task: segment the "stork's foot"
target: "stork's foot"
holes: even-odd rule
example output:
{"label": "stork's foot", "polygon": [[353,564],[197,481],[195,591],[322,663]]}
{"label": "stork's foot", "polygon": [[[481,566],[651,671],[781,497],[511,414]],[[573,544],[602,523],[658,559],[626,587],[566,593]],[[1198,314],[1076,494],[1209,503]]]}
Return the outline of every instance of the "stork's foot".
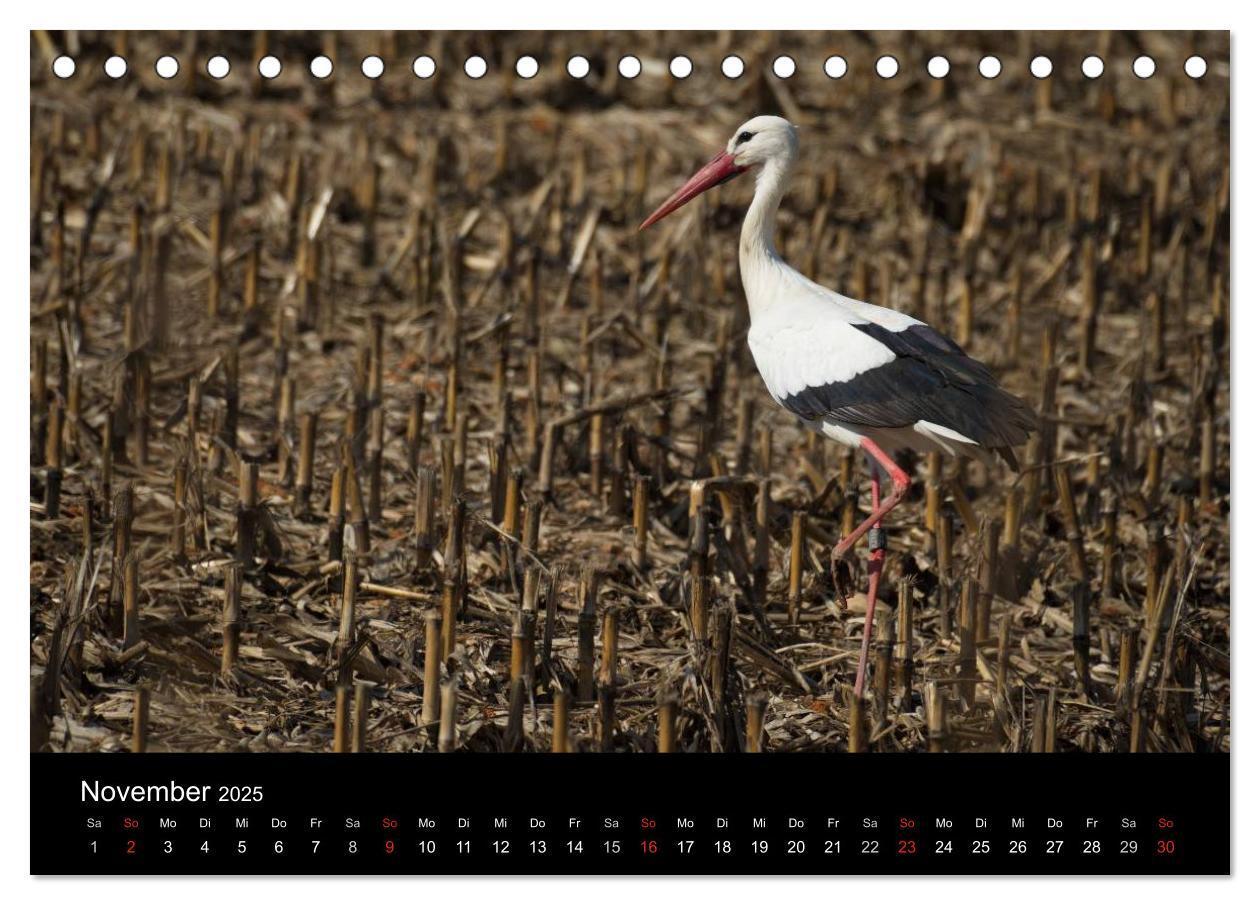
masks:
{"label": "stork's foot", "polygon": [[831,557],[831,574],[838,607],[841,612],[848,612],[848,598],[853,594],[853,578],[849,563],[844,556],[848,549],[842,540],[833,549]]}
{"label": "stork's foot", "polygon": [[831,551],[831,572],[838,605],[841,612],[848,612],[848,598],[854,594],[854,573],[850,566],[850,552],[862,534],[861,528],[839,539]]}

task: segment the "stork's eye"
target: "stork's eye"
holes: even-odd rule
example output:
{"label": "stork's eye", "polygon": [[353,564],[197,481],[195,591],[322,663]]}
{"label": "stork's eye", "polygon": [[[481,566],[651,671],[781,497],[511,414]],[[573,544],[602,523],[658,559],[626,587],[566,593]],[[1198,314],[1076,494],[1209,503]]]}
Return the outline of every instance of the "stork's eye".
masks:
{"label": "stork's eye", "polygon": [[744,131],[737,136],[736,145],[739,145],[749,141],[753,138],[755,133]]}

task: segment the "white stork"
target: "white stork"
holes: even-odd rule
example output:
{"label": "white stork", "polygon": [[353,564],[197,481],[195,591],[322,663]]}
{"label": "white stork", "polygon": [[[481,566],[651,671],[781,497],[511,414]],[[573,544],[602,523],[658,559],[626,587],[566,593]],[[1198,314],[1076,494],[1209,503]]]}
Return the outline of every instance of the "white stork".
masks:
{"label": "white stork", "polygon": [[[808,279],[784,262],[774,247],[774,222],[798,155],[797,129],[788,121],[776,116],[758,116],[741,125],[725,147],[644,221],[640,229],[647,228],[708,189],[756,168],[756,190],[741,230],[739,264],[751,320],[748,342],[757,367],[773,399],[817,432],[868,454],[871,470],[872,513],[853,533],[840,539],[831,553],[832,573],[843,606],[846,600],[838,563],[860,536],[869,531],[868,602],[854,692],[861,699],[876,600],[887,544],[881,521],[901,500],[911,481],[888,453],[902,448],[984,458],[993,450],[1015,467],[1010,447],[1023,443],[1037,424],[1033,412],[1023,401],[1000,388],[986,366],[968,357],[958,345],[929,326],[903,313],[846,297]],[[884,500],[880,498],[879,467],[890,476],[894,489]]]}

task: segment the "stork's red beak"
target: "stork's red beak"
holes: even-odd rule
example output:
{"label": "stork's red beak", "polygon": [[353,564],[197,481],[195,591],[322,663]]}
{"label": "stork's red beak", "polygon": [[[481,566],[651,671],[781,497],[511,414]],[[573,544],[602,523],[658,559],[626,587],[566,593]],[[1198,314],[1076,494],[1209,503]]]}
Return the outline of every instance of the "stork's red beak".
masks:
{"label": "stork's red beak", "polygon": [[640,225],[640,231],[647,228],[709,189],[728,181],[743,172],[747,168],[736,165],[733,155],[724,151],[720,153],[697,172]]}

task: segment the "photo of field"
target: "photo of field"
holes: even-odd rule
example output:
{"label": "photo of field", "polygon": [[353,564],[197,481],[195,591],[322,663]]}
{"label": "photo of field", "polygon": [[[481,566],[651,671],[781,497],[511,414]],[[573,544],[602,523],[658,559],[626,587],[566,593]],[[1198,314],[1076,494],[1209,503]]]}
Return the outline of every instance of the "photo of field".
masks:
{"label": "photo of field", "polygon": [[[32,32],[30,103],[30,683],[32,751],[694,752],[1228,751],[1230,747],[1230,50],[1228,33],[938,32],[395,32]],[[1017,465],[899,452],[910,493],[884,522],[889,547],[878,601],[865,598],[866,540],[846,556],[855,591],[838,601],[829,559],[833,544],[870,512],[869,464],[776,406],[752,361],[739,259],[740,226],[755,187],[751,176],[714,189],[645,232],[638,225],[754,115],[786,117],[800,133],[800,160],[773,227],[782,259],[818,284],[922,319],[963,347],[1035,411],[1037,433],[1014,452]],[[852,694],[867,608],[875,607],[870,673],[861,698]],[[942,79],[925,68],[939,54],[952,64]],[[1106,63],[1097,79],[1081,73],[1091,54]],[[995,78],[977,71],[986,54],[1002,63]],[[1044,79],[1029,71],[1039,54],[1054,66]],[[1149,79],[1132,69],[1141,55],[1157,64]],[[1182,67],[1195,54],[1208,64],[1199,78]],[[264,78],[257,61],[274,56],[280,73]],[[206,65],[219,54],[231,65],[220,79]]]}

